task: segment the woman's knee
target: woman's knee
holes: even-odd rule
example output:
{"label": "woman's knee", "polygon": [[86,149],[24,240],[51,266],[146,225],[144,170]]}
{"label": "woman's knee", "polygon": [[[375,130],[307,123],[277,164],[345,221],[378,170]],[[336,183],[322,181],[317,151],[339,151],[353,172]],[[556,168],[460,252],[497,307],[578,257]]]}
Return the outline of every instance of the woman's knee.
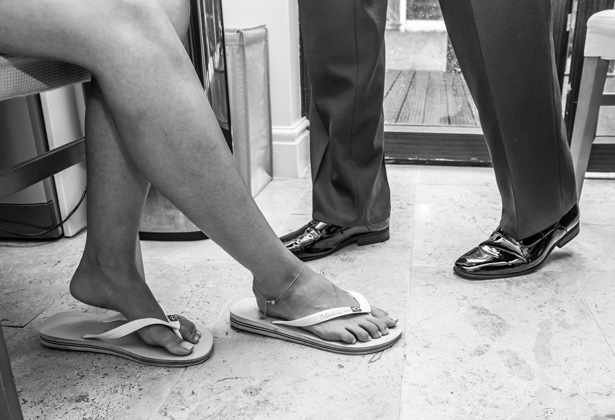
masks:
{"label": "woman's knee", "polygon": [[[142,44],[150,48],[157,46],[168,53],[174,51],[173,42],[178,33],[182,39],[188,28],[190,13],[190,0],[67,0],[49,3],[44,0],[30,0],[27,5],[21,0],[1,0],[0,5],[0,48],[6,53],[54,58],[58,60],[69,61],[83,66],[91,70],[112,58],[118,56],[118,51],[129,51],[136,45]],[[28,13],[35,8],[39,13]]]}
{"label": "woman's knee", "polygon": [[135,28],[141,25],[148,26],[162,18],[169,21],[179,36],[182,36],[187,33],[190,17],[190,0],[158,0],[155,3],[150,0],[114,0],[121,5],[121,9],[124,17],[135,24]]}
{"label": "woman's knee", "polygon": [[190,19],[190,0],[106,0],[107,2],[117,4],[117,8],[110,7],[115,11],[109,17],[110,24],[116,26],[117,30],[113,31],[117,36],[112,42],[128,43],[133,45],[142,44],[150,48],[156,46],[170,53],[173,50],[168,48],[176,41],[172,38],[177,37],[185,43]]}

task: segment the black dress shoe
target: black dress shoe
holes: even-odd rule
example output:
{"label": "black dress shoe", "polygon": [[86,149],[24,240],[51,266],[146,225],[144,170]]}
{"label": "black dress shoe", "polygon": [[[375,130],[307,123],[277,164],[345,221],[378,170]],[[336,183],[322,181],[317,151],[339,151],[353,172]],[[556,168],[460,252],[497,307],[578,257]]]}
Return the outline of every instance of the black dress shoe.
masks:
{"label": "black dress shoe", "polygon": [[306,225],[295,231],[280,238],[287,248],[300,259],[304,261],[308,261],[313,260],[327,256],[350,244],[355,243],[361,246],[385,241],[390,238],[389,227],[379,230],[371,230],[367,227],[343,227],[313,220]]}
{"label": "black dress shoe", "polygon": [[556,246],[562,247],[578,235],[580,229],[579,222],[579,210],[576,204],[559,222],[539,233],[523,240],[518,241],[502,232],[499,228],[484,242],[459,258],[454,265],[454,272],[462,277],[474,280],[483,280],[517,276],[527,274],[537,269],[546,259]]}

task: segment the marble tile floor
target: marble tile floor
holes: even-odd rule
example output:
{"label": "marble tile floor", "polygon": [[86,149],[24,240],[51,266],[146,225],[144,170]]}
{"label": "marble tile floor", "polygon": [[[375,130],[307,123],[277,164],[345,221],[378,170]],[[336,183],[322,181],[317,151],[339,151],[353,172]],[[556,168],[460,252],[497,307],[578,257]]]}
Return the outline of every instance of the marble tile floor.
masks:
{"label": "marble tile floor", "polygon": [[[250,294],[250,274],[211,241],[143,244],[148,281],[161,301],[214,332],[216,351],[210,360],[196,368],[170,369],[143,366],[112,356],[51,350],[40,346],[35,329],[44,319],[59,311],[84,308],[67,294],[67,284],[84,244],[85,234],[52,242],[0,242],[1,314],[25,419],[296,419],[521,420],[540,419],[603,420],[615,418],[615,311],[611,306],[615,300],[615,181],[587,180],[581,204],[582,228],[580,236],[564,248],[556,250],[542,270],[524,277],[475,283],[454,276],[451,266],[456,257],[487,237],[497,223],[500,207],[492,169],[413,166],[388,166],[393,196],[392,238],[386,243],[361,247],[351,246],[334,256],[308,263],[344,288],[360,291],[376,304],[399,316],[404,340],[383,353],[366,356],[343,356],[232,330],[228,321],[228,305]],[[277,233],[284,234],[310,218],[310,180],[305,178],[275,180],[256,199]]]}

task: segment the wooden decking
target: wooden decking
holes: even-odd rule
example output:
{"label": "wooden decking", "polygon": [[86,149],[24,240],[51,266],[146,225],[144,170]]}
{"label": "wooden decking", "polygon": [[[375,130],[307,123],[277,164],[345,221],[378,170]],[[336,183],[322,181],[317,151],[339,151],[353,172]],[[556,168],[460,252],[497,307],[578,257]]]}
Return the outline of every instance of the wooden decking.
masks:
{"label": "wooden decking", "polygon": [[[388,70],[386,75],[384,108],[385,120],[385,153],[389,162],[405,163],[410,162],[432,164],[490,165],[490,158],[480,127],[477,111],[461,74],[435,71],[395,70]],[[593,144],[588,171],[593,172],[615,172],[615,107],[602,107],[597,136]],[[608,80],[606,90],[610,92],[615,90],[615,78]]]}
{"label": "wooden decking", "polygon": [[386,75],[385,84],[384,112],[386,124],[393,124],[421,126],[472,127],[479,127],[478,116],[476,109],[471,99],[470,94],[461,74],[434,71],[388,70]]}

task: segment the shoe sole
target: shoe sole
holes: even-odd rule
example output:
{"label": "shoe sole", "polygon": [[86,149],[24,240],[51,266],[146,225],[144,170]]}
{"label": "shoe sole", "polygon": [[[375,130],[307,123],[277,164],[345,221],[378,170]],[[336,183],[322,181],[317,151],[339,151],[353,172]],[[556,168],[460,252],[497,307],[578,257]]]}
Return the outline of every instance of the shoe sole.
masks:
{"label": "shoe sole", "polygon": [[455,266],[453,266],[453,270],[457,275],[470,280],[487,280],[516,277],[529,274],[535,271],[546,261],[553,250],[557,247],[561,248],[567,244],[579,234],[580,230],[580,223],[578,223],[557,242],[546,253],[542,260],[534,266],[524,270],[499,275],[495,274],[491,275],[483,275],[467,273],[459,269]]}
{"label": "shoe sole", "polygon": [[384,242],[390,239],[390,229],[388,227],[382,230],[374,232],[369,232],[342,242],[336,247],[328,251],[319,254],[302,256],[296,255],[301,261],[309,261],[319,259],[330,255],[351,244],[355,243],[359,246],[363,246],[377,243]]}

